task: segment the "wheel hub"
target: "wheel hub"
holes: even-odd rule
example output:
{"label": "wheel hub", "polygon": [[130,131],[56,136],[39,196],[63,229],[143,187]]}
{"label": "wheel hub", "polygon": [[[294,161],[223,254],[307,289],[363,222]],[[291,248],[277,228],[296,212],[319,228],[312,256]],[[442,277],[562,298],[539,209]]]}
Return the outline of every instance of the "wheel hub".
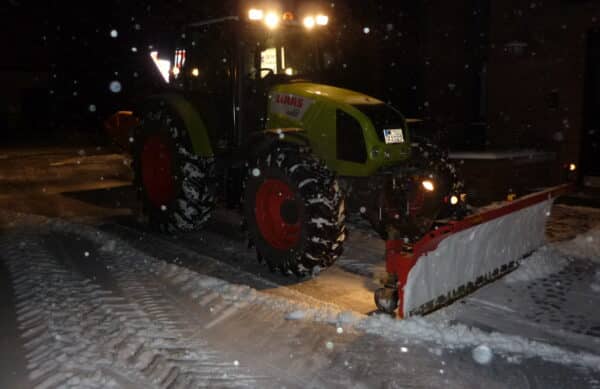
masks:
{"label": "wheel hub", "polygon": [[286,200],[281,203],[280,209],[280,213],[282,218],[284,222],[290,225],[293,225],[299,222],[299,211],[296,202],[292,200]]}
{"label": "wheel hub", "polygon": [[141,155],[141,168],[143,185],[148,198],[152,205],[159,207],[166,206],[172,201],[175,196],[175,185],[173,177],[173,161],[171,149],[167,143],[158,135],[154,135],[147,138],[144,143]]}
{"label": "wheel hub", "polygon": [[255,214],[257,225],[265,241],[273,247],[282,250],[287,250],[296,246],[300,239],[301,232],[300,217],[300,211],[298,203],[293,191],[287,183],[277,179],[267,179],[259,187],[256,195]]}

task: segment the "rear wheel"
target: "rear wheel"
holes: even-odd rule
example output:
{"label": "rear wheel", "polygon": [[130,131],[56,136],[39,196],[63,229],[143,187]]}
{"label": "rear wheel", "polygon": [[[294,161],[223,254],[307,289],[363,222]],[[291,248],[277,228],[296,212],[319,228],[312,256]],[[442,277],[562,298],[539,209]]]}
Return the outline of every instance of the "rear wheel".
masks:
{"label": "rear wheel", "polygon": [[202,227],[209,218],[214,204],[214,160],[210,158],[202,158],[194,154],[183,121],[165,107],[161,106],[147,112],[143,117],[135,135],[134,158],[135,183],[142,201],[144,213],[148,218],[151,227],[164,232],[193,231]]}
{"label": "rear wheel", "polygon": [[245,212],[250,238],[256,246],[258,257],[266,261],[270,268],[300,275],[306,275],[331,265],[341,255],[346,234],[344,225],[345,213],[343,196],[334,175],[307,152],[293,146],[281,146],[256,159],[249,169],[244,198]]}

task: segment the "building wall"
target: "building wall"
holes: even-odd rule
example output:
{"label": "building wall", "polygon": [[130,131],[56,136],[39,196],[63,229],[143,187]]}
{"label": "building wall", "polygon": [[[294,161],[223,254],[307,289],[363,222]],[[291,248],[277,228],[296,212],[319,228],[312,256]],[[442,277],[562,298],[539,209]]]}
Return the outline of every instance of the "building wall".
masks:
{"label": "building wall", "polygon": [[[421,38],[418,54],[424,70],[421,99],[419,109],[428,126],[447,132],[451,144],[456,148],[474,147],[491,149],[536,148],[557,152],[561,161],[577,161],[581,144],[586,47],[586,32],[595,27],[600,27],[600,2],[580,0],[534,0],[526,2],[519,0],[468,0],[448,2],[436,0],[424,0],[422,8],[413,16],[423,21],[417,27]],[[476,141],[481,134],[481,142]]]}
{"label": "building wall", "polygon": [[446,133],[450,144],[462,144],[466,134],[466,126],[470,119],[470,103],[472,96],[471,70],[469,64],[467,39],[469,27],[468,19],[469,11],[469,1],[425,1],[422,11],[424,15],[421,19],[422,38],[420,55],[423,72],[423,99],[420,103],[421,116],[426,120],[426,125]]}
{"label": "building wall", "polygon": [[527,3],[516,0],[494,0],[491,6],[491,29],[488,71],[488,140],[490,144],[499,147],[536,147],[549,148],[558,152],[561,160],[578,160],[582,131],[584,83],[586,48],[586,32],[600,23],[600,4],[596,2],[553,0]]}

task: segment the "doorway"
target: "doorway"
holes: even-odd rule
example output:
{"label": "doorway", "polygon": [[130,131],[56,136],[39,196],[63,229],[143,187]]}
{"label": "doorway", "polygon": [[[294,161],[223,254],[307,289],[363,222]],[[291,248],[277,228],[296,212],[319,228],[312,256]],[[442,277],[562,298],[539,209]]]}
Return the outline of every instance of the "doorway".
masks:
{"label": "doorway", "polygon": [[583,184],[586,186],[600,188],[600,29],[594,29],[588,32],[587,37],[586,71],[584,87],[584,113],[581,158],[581,169]]}

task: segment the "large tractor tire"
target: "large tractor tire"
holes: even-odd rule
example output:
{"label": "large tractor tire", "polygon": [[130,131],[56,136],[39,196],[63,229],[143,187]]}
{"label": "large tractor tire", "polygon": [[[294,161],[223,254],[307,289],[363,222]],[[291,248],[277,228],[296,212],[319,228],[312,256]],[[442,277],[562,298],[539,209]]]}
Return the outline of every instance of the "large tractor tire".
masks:
{"label": "large tractor tire", "polygon": [[345,209],[343,195],[333,174],[307,151],[291,145],[282,145],[255,159],[250,165],[245,187],[244,204],[244,212],[251,241],[255,244],[259,260],[264,260],[272,270],[278,269],[285,274],[293,273],[299,276],[316,273],[321,269],[329,267],[341,255],[346,234],[345,225]]}
{"label": "large tractor tire", "polygon": [[214,176],[214,159],[198,157],[193,151],[189,137],[183,121],[165,105],[146,110],[134,135],[134,146],[133,150],[134,162],[135,183],[143,205],[143,211],[153,229],[170,233],[195,231],[202,227],[209,219],[214,206],[215,183]]}

